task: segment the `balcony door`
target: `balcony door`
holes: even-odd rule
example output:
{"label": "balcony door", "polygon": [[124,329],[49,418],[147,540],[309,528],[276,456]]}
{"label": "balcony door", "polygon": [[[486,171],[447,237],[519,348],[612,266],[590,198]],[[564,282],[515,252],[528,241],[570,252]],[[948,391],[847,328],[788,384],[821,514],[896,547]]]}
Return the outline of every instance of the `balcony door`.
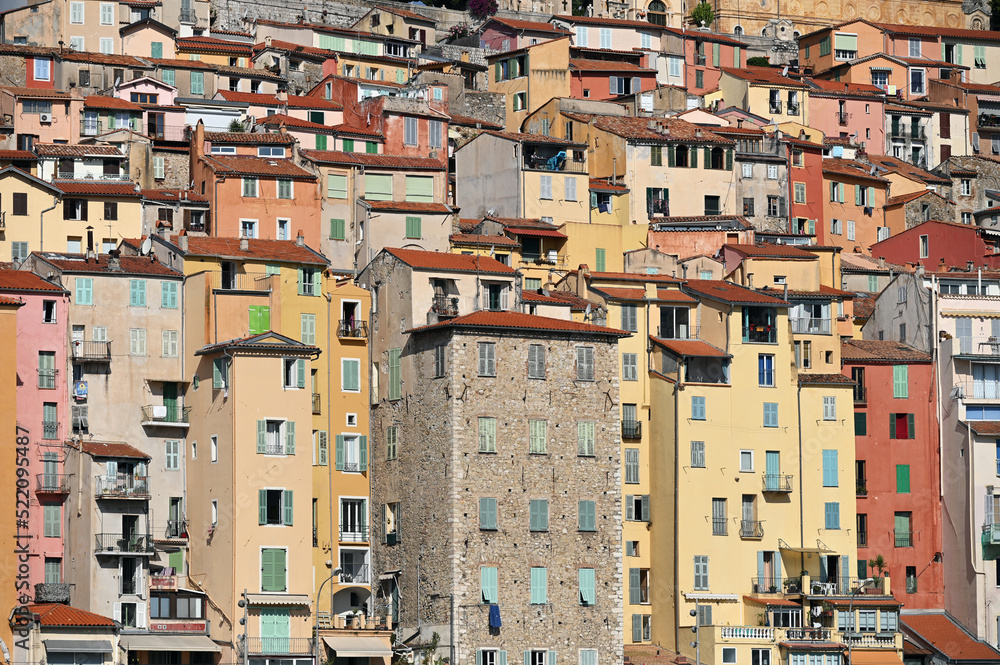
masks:
{"label": "balcony door", "polygon": [[290,610],[282,608],[261,608],[261,651],[268,654],[289,654],[290,626]]}
{"label": "balcony door", "polygon": [[179,422],[178,415],[178,388],[176,382],[164,382],[163,387],[163,403],[166,410],[166,422]]}
{"label": "balcony door", "polygon": [[780,487],[780,453],[777,451],[766,451],[766,486],[769,491],[777,491]]}
{"label": "balcony door", "polygon": [[366,501],[362,499],[341,499],[341,541],[356,542],[367,542],[366,513]]}

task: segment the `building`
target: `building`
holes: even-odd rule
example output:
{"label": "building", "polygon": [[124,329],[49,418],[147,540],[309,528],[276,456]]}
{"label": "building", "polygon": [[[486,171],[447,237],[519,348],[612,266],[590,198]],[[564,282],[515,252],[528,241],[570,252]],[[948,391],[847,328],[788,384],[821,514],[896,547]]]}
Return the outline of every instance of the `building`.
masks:
{"label": "building", "polygon": [[809,126],[810,122],[809,114],[810,110],[809,100],[810,86],[798,79],[791,78],[769,68],[755,67],[722,67],[719,83],[719,90],[726,104],[736,106],[752,113],[770,118],[775,124],[785,122],[794,122]]}
{"label": "building", "polygon": [[[6,565],[0,572],[0,583],[3,590],[1,598],[6,607],[12,607],[10,620],[0,627],[0,639],[6,645],[15,645],[15,637],[19,640],[26,636],[29,623],[27,607],[28,594],[18,593],[31,590],[17,579],[18,567]],[[4,398],[0,402],[0,418],[5,428],[17,428],[17,344],[8,344],[3,354],[3,373],[0,383]],[[25,551],[29,546],[30,529],[18,528],[14,511],[9,511],[8,516],[0,526],[0,545],[10,552],[15,552],[18,564],[25,563],[27,558]],[[16,494],[17,466],[28,453],[26,444],[31,442],[22,433],[15,431],[14,446],[8,446],[2,454],[9,463],[3,472],[2,481],[9,488],[14,488],[16,492],[8,494],[9,499],[25,501],[23,489],[19,498]],[[23,306],[19,299],[3,297],[0,301],[0,328],[5,339],[12,339],[17,333],[16,309]],[[14,662],[9,655],[4,655],[5,665],[10,665]]]}
{"label": "building", "polygon": [[[373,558],[383,597],[389,601],[410,644],[427,644],[435,632],[450,646],[453,661],[500,663],[522,652],[526,661],[540,665],[563,659],[622,659],[620,474],[617,339],[627,334],[617,329],[520,313],[514,271],[493,259],[386,248],[359,277],[373,291],[372,356],[379,379],[373,382],[372,439],[373,504],[380,536]],[[558,621],[542,607],[564,607]],[[447,520],[452,529],[437,528]],[[416,469],[436,469],[430,475]]]}
{"label": "building", "polygon": [[[1000,255],[997,251],[997,239],[989,230],[976,226],[970,226],[951,221],[942,221],[933,219],[905,229],[871,247],[872,256],[896,264],[922,264],[929,269],[947,270],[952,267],[964,268],[968,265],[995,268],[1000,266]],[[930,192],[926,197],[936,195]]]}
{"label": "building", "polygon": [[567,35],[566,31],[551,23],[538,21],[525,20],[496,16],[492,16],[478,30],[480,41],[480,46],[485,49],[503,52],[516,50],[558,37]]}
{"label": "building", "polygon": [[823,234],[821,243],[838,246],[853,252],[857,246],[864,251],[876,242],[889,237],[889,231],[884,222],[884,210],[888,189],[888,180],[874,173],[878,169],[855,161],[836,158],[825,158],[822,163],[823,189],[820,194],[824,203],[824,217],[830,235]]}

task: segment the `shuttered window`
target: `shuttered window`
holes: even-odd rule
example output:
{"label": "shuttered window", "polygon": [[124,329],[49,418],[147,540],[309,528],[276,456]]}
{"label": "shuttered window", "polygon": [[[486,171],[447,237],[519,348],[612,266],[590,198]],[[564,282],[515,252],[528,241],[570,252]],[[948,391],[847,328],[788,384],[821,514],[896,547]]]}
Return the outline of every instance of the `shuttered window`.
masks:
{"label": "shuttered window", "polygon": [[61,506],[57,503],[51,504],[43,504],[43,517],[44,537],[61,537]]}
{"label": "shuttered window", "polygon": [[390,349],[388,352],[388,377],[389,381],[388,392],[388,400],[397,400],[401,398],[401,392],[402,384],[400,360],[401,349]]}
{"label": "shuttered window", "polygon": [[498,597],[498,569],[495,567],[487,567],[485,566],[481,568],[481,599],[483,603],[488,604],[497,603]]}
{"label": "shuttered window", "polygon": [[586,381],[594,381],[594,351],[593,347],[577,347],[577,380]]}
{"label": "shuttered window", "polygon": [[547,420],[529,420],[529,454],[547,454]]}
{"label": "shuttered window", "polygon": [[265,592],[286,592],[286,550],[277,548],[266,548],[261,551],[261,590]]}
{"label": "shuttered window", "polygon": [[896,493],[910,493],[910,465],[906,464],[906,465],[901,464],[896,466]]}
{"label": "shuttered window", "polygon": [[692,405],[691,418],[694,420],[706,420],[706,398],[703,396],[692,396]]}
{"label": "shuttered window", "polygon": [[535,605],[547,603],[547,569],[542,567],[532,567],[530,573],[530,588],[531,604]]}
{"label": "shuttered window", "polygon": [[429,203],[433,202],[433,177],[429,176],[421,176],[407,175],[405,178],[405,200],[413,202],[425,202]]}
{"label": "shuttered window", "polygon": [[398,451],[398,430],[397,426],[388,426],[386,429],[386,460],[392,460],[397,459]]}
{"label": "shuttered window", "polygon": [[492,377],[496,375],[495,343],[489,342],[478,342],[479,359],[478,366],[478,375],[485,377]]}
{"label": "shuttered window", "polygon": [[691,441],[691,466],[697,468],[705,468],[705,441]]}
{"label": "shuttered window", "polygon": [[300,328],[301,336],[300,340],[303,344],[312,345],[316,345],[316,314],[304,313],[300,315]]}
{"label": "shuttered window", "polygon": [[694,590],[709,590],[709,556],[694,556]]}
{"label": "shuttered window", "polygon": [[552,176],[548,175],[540,175],[540,198],[546,200],[552,200]]}
{"label": "shuttered window", "polygon": [[[327,194],[328,198],[337,199],[347,199],[347,176],[345,175],[330,173],[327,178]],[[366,177],[366,183],[373,176],[369,173]]]}
{"label": "shuttered window", "polygon": [[596,531],[596,502],[592,500],[580,500],[578,503],[578,527],[579,531]]}
{"label": "shuttered window", "polygon": [[146,280],[134,279],[130,281],[130,306],[137,307],[146,307]]}
{"label": "shuttered window", "polygon": [[839,486],[839,469],[838,450],[822,450],[822,461],[823,487],[835,487]]}
{"label": "shuttered window", "polygon": [[529,530],[535,532],[548,531],[549,519],[549,509],[548,500],[544,499],[529,500]]}
{"label": "shuttered window", "polygon": [[356,359],[342,359],[342,392],[360,392],[360,360]]}
{"label": "shuttered window", "polygon": [[624,453],[625,479],[624,482],[627,484],[637,484],[640,482],[639,455],[639,450],[635,448],[625,448]]}
{"label": "shuttered window", "polygon": [[479,509],[480,529],[485,530],[497,530],[497,498],[480,498],[479,503]]}
{"label": "shuttered window", "polygon": [[823,396],[823,421],[836,421],[836,397],[832,396]]}
{"label": "shuttered window", "polygon": [[592,568],[581,568],[578,573],[579,583],[579,601],[581,605],[588,606],[594,606],[596,598],[596,571]]}
{"label": "shuttered window", "polygon": [[324,466],[328,465],[329,448],[328,443],[328,433],[325,431],[317,431],[317,465]]}
{"label": "shuttered window", "polygon": [[624,353],[622,356],[623,367],[622,365],[622,381],[638,381],[638,370],[637,366],[638,362],[638,354],[634,353]]}
{"label": "shuttered window", "polygon": [[545,347],[541,344],[530,344],[528,351],[528,378],[535,379],[545,379],[546,372],[545,359]]}
{"label": "shuttered window", "polygon": [[365,173],[365,193],[364,195],[367,200],[384,201],[392,200],[392,175],[377,174]]}
{"label": "shuttered window", "polygon": [[330,239],[337,240],[346,240],[346,223],[344,219],[330,218]]}
{"label": "shuttered window", "polygon": [[577,197],[576,178],[567,176],[564,180],[564,199],[567,201],[577,201]]}
{"label": "shuttered window", "polygon": [[422,217],[407,216],[405,219],[405,235],[407,239],[422,239]]}
{"label": "shuttered window", "polygon": [[637,332],[637,306],[633,304],[623,304],[621,307],[621,314],[622,328],[627,331],[632,332]]}
{"label": "shuttered window", "polygon": [[838,530],[840,529],[840,506],[838,502],[827,502],[825,505],[825,529]]}
{"label": "shuttered window", "polygon": [[93,305],[93,278],[81,278],[79,277],[75,279],[75,304],[80,305]]}
{"label": "shuttered window", "polygon": [[595,456],[595,423],[591,422],[578,422],[578,456]]}
{"label": "shuttered window", "polygon": [[178,284],[175,282],[163,282],[161,288],[161,308],[174,309],[178,307]]}
{"label": "shuttered window", "polygon": [[893,368],[893,388],[894,398],[908,398],[908,365],[895,365]]}
{"label": "shuttered window", "polygon": [[479,452],[486,453],[496,453],[496,418],[490,417],[480,417],[478,420],[479,446]]}
{"label": "shuttered window", "polygon": [[778,422],[778,403],[771,403],[765,402],[764,405],[763,426],[769,428],[776,428],[779,426]]}

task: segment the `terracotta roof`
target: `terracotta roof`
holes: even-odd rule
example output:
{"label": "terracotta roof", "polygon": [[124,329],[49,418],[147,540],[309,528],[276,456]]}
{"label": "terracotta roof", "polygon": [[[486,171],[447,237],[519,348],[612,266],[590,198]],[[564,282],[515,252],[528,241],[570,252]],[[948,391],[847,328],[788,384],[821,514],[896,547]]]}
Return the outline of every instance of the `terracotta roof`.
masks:
{"label": "terracotta roof", "polygon": [[148,200],[167,202],[172,202],[189,201],[199,203],[209,202],[207,198],[201,195],[194,190],[186,190],[172,189],[168,190],[158,189],[144,189],[140,191],[142,197]]}
{"label": "terracotta roof", "polygon": [[84,106],[88,108],[109,109],[114,109],[134,111],[142,111],[142,107],[137,104],[119,98],[100,95],[89,95],[84,100]]}
{"label": "terracotta roof", "polygon": [[822,167],[824,174],[848,176],[852,178],[874,182],[887,183],[886,179],[876,175],[871,175],[869,166],[857,161],[834,158],[832,159],[823,159]]}
{"label": "terracotta roof", "polygon": [[50,282],[35,274],[26,270],[0,269],[0,290],[7,291],[15,291],[61,293],[66,293],[63,288]]}
{"label": "terracotta roof", "polygon": [[140,196],[135,184],[115,181],[85,180],[56,180],[51,183],[62,190],[64,194],[83,196],[93,196],[123,198],[139,198]]}
{"label": "terracotta roof", "polygon": [[706,341],[698,340],[663,339],[651,335],[651,340],[669,350],[676,355],[684,357],[720,357],[720,358],[731,357],[724,351]]}
{"label": "terracotta roof", "polygon": [[561,239],[565,239],[569,236],[553,228],[541,228],[537,226],[532,226],[524,228],[517,228],[509,225],[506,230],[514,235],[530,237],[544,237]]}
{"label": "terracotta roof", "polygon": [[589,188],[591,191],[614,192],[619,192],[624,193],[629,191],[625,185],[613,184],[607,179],[589,178]]}
{"label": "terracotta roof", "polygon": [[170,58],[143,58],[146,60],[162,68],[175,69],[177,68],[186,69],[215,70],[215,66],[209,63],[201,61],[176,59]]}
{"label": "terracotta roof", "polygon": [[556,34],[564,34],[567,32],[550,23],[507,18],[498,16],[494,16],[489,19],[517,30],[545,32]]}
{"label": "terracotta roof", "polygon": [[603,25],[601,26],[632,28],[648,29],[652,31],[663,31],[668,30],[663,26],[658,26],[645,21],[587,16],[563,15],[555,15],[550,19],[554,21],[561,21],[572,24]]}
{"label": "terracotta roof", "polygon": [[26,606],[29,614],[39,615],[40,625],[55,627],[105,627],[114,628],[116,624],[112,619],[63,604],[34,604]]}
{"label": "terracotta roof", "polygon": [[795,245],[777,244],[748,245],[744,244],[725,244],[724,248],[729,249],[748,258],[781,259],[786,260],[810,260],[818,258],[818,256]]}
{"label": "terracotta roof", "polygon": [[714,280],[688,280],[682,286],[685,290],[693,292],[695,296],[701,296],[729,303],[740,304],[754,304],[782,306],[788,306],[787,302],[729,282]]}
{"label": "terracotta roof", "polygon": [[885,97],[884,91],[876,86],[869,84],[843,82],[821,79],[807,79],[808,84],[814,89],[810,94],[846,96]]}
{"label": "terracotta roof", "polygon": [[572,311],[585,311],[588,306],[592,306],[591,301],[580,297],[574,293],[569,291],[556,290],[552,290],[548,292],[550,298],[557,300],[570,305]]}
{"label": "terracotta roof", "polygon": [[240,250],[241,238],[188,236],[188,250],[182,253],[186,256],[208,256],[222,258],[235,258],[243,260],[266,261],[277,261],[293,263],[327,265],[325,258],[307,246],[300,246],[294,241],[255,239],[248,239],[248,251]]}
{"label": "terracotta roof", "polygon": [[406,332],[419,332],[449,328],[497,328],[511,330],[539,331],[569,333],[582,333],[618,337],[631,336],[627,331],[573,321],[533,315],[510,311],[479,311],[435,324],[412,329]]}
{"label": "terracotta roof", "polygon": [[216,65],[216,71],[221,74],[234,75],[244,78],[264,78],[279,81],[287,81],[285,77],[262,68],[250,68],[225,65]]}
{"label": "terracotta roof", "polygon": [[636,281],[646,283],[678,283],[681,281],[674,277],[668,275],[639,273],[613,272],[607,272],[591,271],[590,276],[592,281]]}
{"label": "terracotta roof", "polygon": [[[749,230],[753,228],[744,217],[736,215],[713,215],[711,216],[682,216],[660,217],[653,218],[656,225],[655,231],[662,231],[666,232],[679,231],[686,232],[692,230],[685,227],[689,224],[697,222],[730,222],[741,227],[745,230]],[[713,232],[718,231],[718,229],[706,224],[703,230]],[[731,228],[726,230],[736,230]]]}
{"label": "terracotta roof", "polygon": [[519,247],[520,243],[513,239],[503,235],[486,235],[461,233],[449,235],[449,240],[454,244],[461,244],[483,246],[487,246],[498,245],[506,247]]}
{"label": "terracotta roof", "polygon": [[800,385],[805,384],[836,384],[855,385],[855,383],[851,378],[841,374],[827,373],[808,374],[802,373],[798,373],[798,382]]}
{"label": "terracotta roof", "polygon": [[776,70],[766,67],[747,67],[739,69],[726,67],[721,67],[721,71],[726,74],[747,81],[751,84],[760,85],[781,86],[807,89],[810,87],[799,80],[790,78],[786,76],[781,75],[780,70]]}
{"label": "terracotta roof", "polygon": [[70,98],[69,94],[61,90],[56,89],[36,88],[1,86],[0,90],[10,93],[16,97],[35,98]]}
{"label": "terracotta roof", "polygon": [[951,179],[943,177],[892,156],[880,155],[869,155],[867,159],[871,163],[876,165],[890,173],[899,173],[906,176],[926,182],[938,184],[951,184]]}
{"label": "terracotta roof", "polygon": [[645,300],[645,293],[644,289],[640,288],[600,287],[591,285],[592,290],[611,299],[618,300]]}
{"label": "terracotta roof", "polygon": [[853,304],[853,316],[855,322],[860,323],[868,320],[874,312],[877,294],[871,293],[861,294],[856,292]]}
{"label": "terracotta roof", "polygon": [[294,137],[286,134],[267,132],[205,132],[204,135],[205,140],[215,143],[254,144],[269,144],[292,145],[295,141]]}
{"label": "terracotta roof", "polygon": [[34,151],[40,157],[88,157],[92,156],[107,157],[122,157],[126,156],[116,147],[111,145],[77,144],[62,144],[34,143]]}
{"label": "terracotta roof", "polygon": [[151,456],[136,448],[126,443],[116,442],[104,442],[84,441],[80,443],[81,451],[95,457],[110,457],[143,459],[150,460]]}
{"label": "terracotta roof", "polygon": [[746,43],[721,34],[701,31],[702,30],[685,30],[674,28],[667,28],[666,31],[689,40],[713,42],[746,48]]}
{"label": "terracotta roof", "polygon": [[133,56],[120,54],[109,54],[89,52],[77,52],[68,50],[64,50],[60,55],[60,59],[64,61],[77,62],[87,62],[95,64],[112,65],[148,70],[149,66],[141,60]]}
{"label": "terracotta roof", "polygon": [[599,72],[618,71],[624,71],[642,73],[650,73],[655,74],[656,70],[642,67],[632,63],[619,61],[603,60],[579,59],[575,58],[569,60],[569,65],[570,69]]}
{"label": "terracotta roof", "polygon": [[290,108],[337,110],[341,110],[344,108],[340,103],[317,96],[299,95],[289,95],[283,103]]}
{"label": "terracotta roof", "polygon": [[0,160],[25,160],[36,161],[37,157],[35,154],[29,151],[21,150],[0,150]]}
{"label": "terracotta roof", "polygon": [[252,38],[253,34],[243,31],[225,29],[221,29],[214,27],[210,30],[214,34],[218,34],[229,35],[248,38]]}
{"label": "terracotta roof", "polygon": [[477,127],[484,129],[501,130],[503,125],[473,117],[456,114],[449,111],[450,120],[449,124],[468,127]]}
{"label": "terracotta roof", "polygon": [[748,595],[743,595],[743,601],[751,603],[776,607],[789,607],[802,608],[801,604],[787,599],[779,598],[761,598]]}
{"label": "terracotta roof", "polygon": [[586,145],[571,140],[561,139],[557,137],[548,136],[537,134],[489,130],[482,133],[517,142],[538,143],[549,143],[561,145]]}
{"label": "terracotta roof", "polygon": [[[270,45],[270,49],[281,50],[285,50],[294,53],[330,58],[336,58],[336,52],[331,50],[314,47],[281,40],[272,39]],[[265,42],[259,42],[253,45],[254,52],[265,51],[268,47]]]}
{"label": "terracotta roof", "polygon": [[886,340],[863,340],[853,339],[842,342],[841,357],[844,361],[930,362],[931,358],[928,354],[908,345],[898,342]]}
{"label": "terracotta roof", "polygon": [[488,257],[396,248],[387,248],[383,250],[412,268],[426,270],[439,270],[453,272],[477,272],[481,273],[513,275],[515,270],[492,258]]}
{"label": "terracotta roof", "polygon": [[926,110],[910,104],[906,104],[902,102],[898,102],[890,104],[888,102],[885,106],[886,113],[890,113],[925,116],[929,117],[933,115],[932,111]]}
{"label": "terracotta roof", "polygon": [[370,208],[376,210],[407,212],[418,212],[432,214],[450,214],[453,210],[446,205],[441,203],[397,201],[371,201],[362,197],[357,200],[362,202]]}
{"label": "terracotta roof", "polygon": [[250,44],[241,43],[204,36],[188,37],[178,38],[175,40],[176,46],[179,51],[190,50],[201,50],[225,53],[231,53],[249,56],[253,53]]}
{"label": "terracotta roof", "polygon": [[303,156],[318,163],[340,164],[373,168],[388,168],[406,170],[430,170],[441,171],[445,170],[445,166],[441,161],[422,157],[401,156],[384,154],[358,153],[349,153],[337,151],[301,150]]}
{"label": "terracotta roof", "polygon": [[991,436],[996,435],[1000,435],[1000,421],[966,421],[967,423],[977,435]]}
{"label": "terracotta roof", "polygon": [[952,201],[945,199],[931,190],[922,190],[920,191],[912,192],[889,198],[886,202],[886,207],[890,207],[905,204],[929,194],[939,197],[947,203],[954,205]]}
{"label": "terracotta roof", "polygon": [[121,274],[135,274],[174,277],[182,277],[181,273],[150,257],[130,256],[124,255],[119,258],[120,270],[109,270],[108,265],[108,254],[102,254],[88,260],[85,254],[79,254],[44,252],[34,252],[45,261],[67,273],[98,273]]}
{"label": "terracotta roof", "polygon": [[374,8],[394,14],[404,18],[409,18],[431,23],[435,23],[437,22],[433,19],[398,7],[385,5],[375,5]]}
{"label": "terracotta roof", "polygon": [[657,299],[666,302],[682,302],[693,303],[697,302],[697,299],[677,289],[657,289]]}
{"label": "terracotta roof", "polygon": [[208,344],[195,352],[195,356],[209,355],[226,349],[259,352],[263,351],[278,352],[288,355],[301,357],[317,353],[319,349],[315,346],[306,344],[272,331],[267,331],[263,333],[249,335],[241,338],[236,338],[212,344]]}
{"label": "terracotta roof", "polygon": [[643,665],[668,665],[681,664],[688,665],[690,660],[656,644],[624,644],[624,655],[628,663],[639,663]]}
{"label": "terracotta roof", "polygon": [[926,27],[883,23],[874,23],[875,26],[888,32],[892,33],[933,37],[958,37],[973,40],[979,40],[1000,41],[1000,32],[968,29],[950,28],[935,25]]}
{"label": "terracotta roof", "polygon": [[593,122],[593,126],[628,139],[664,142],[683,142],[712,143],[726,145],[733,145],[733,141],[728,138],[715,134],[710,130],[679,119],[669,118],[659,118],[653,121],[657,126],[669,128],[669,135],[648,127],[651,121],[647,118],[624,116],[613,117],[609,116],[598,117]]}
{"label": "terracotta roof", "polygon": [[334,129],[326,124],[316,123],[283,114],[273,114],[256,120],[256,124],[262,126],[279,127],[284,126],[326,133],[334,133]]}
{"label": "terracotta roof", "polygon": [[296,165],[289,159],[271,158],[250,156],[214,155],[206,155],[202,158],[213,167],[217,174],[254,177],[271,177],[298,180],[316,180],[316,176]]}

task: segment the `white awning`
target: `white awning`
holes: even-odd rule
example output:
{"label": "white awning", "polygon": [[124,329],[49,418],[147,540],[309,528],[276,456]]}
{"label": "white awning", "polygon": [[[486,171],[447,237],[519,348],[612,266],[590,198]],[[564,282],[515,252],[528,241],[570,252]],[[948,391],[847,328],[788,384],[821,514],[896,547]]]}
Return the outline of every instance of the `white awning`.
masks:
{"label": "white awning", "polygon": [[47,652],[57,653],[71,653],[78,652],[101,653],[113,653],[111,642],[106,640],[43,640]]}
{"label": "white awning", "polygon": [[691,593],[685,592],[684,595],[686,601],[728,601],[735,602],[739,600],[739,596],[735,594],[722,594],[700,593]]}
{"label": "white awning", "polygon": [[189,635],[123,634],[121,638],[121,644],[128,651],[174,651],[221,652],[221,648],[205,635]]}
{"label": "white awning", "polygon": [[309,606],[311,603],[310,596],[302,594],[247,594],[247,601],[252,606]]}
{"label": "white awning", "polygon": [[381,639],[377,637],[355,636],[333,636],[323,638],[327,646],[336,653],[337,658],[358,657],[391,657],[393,652],[391,648]]}

